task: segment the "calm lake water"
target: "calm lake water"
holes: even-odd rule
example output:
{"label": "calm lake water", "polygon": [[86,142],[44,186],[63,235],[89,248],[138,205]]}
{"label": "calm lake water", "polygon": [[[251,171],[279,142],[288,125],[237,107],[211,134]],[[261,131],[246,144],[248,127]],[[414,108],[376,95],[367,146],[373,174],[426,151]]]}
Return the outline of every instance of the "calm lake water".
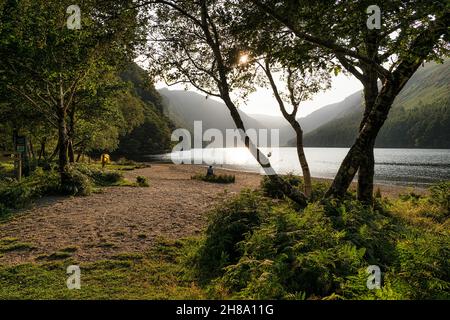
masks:
{"label": "calm lake water", "polygon": [[[450,150],[422,149],[375,149],[376,168],[375,179],[377,183],[408,185],[425,185],[444,180],[450,180]],[[181,159],[185,163],[208,164],[213,164],[217,167],[242,170],[242,171],[261,172],[260,167],[247,149],[243,148],[231,148],[227,149],[197,149],[158,156],[159,160],[171,161]],[[306,148],[305,151],[310,167],[313,176],[321,178],[333,178],[348,151],[348,148]],[[278,148],[276,149],[262,149],[265,154],[271,153],[270,160],[277,173],[293,173],[302,175],[295,148]]]}

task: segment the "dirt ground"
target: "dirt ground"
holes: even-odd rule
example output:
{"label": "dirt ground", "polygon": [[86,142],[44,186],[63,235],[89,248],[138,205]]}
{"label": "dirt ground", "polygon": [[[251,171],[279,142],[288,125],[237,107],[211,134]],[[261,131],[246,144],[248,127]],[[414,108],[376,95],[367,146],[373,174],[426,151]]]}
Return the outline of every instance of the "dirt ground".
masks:
{"label": "dirt ground", "polygon": [[204,228],[206,221],[206,212],[227,195],[235,194],[244,188],[253,188],[259,185],[260,177],[255,174],[239,173],[236,177],[236,183],[229,185],[213,184],[189,179],[194,173],[206,171],[201,167],[158,164],[149,168],[141,169],[126,173],[125,176],[133,182],[138,174],[149,178],[150,188],[117,187],[105,188],[103,192],[86,197],[53,197],[40,200],[30,209],[22,212],[14,218],[0,225],[0,238],[13,237],[22,242],[31,244],[35,249],[28,251],[13,251],[0,256],[0,264],[16,264],[35,260],[39,256],[53,253],[68,247],[78,247],[74,258],[80,261],[89,261],[101,259],[120,252],[134,252],[143,250],[152,244],[157,237],[174,238],[196,235]]}
{"label": "dirt ground", "polygon": [[[180,166],[168,164],[154,164],[149,168],[141,169],[125,173],[126,177],[133,182],[138,175],[147,177],[150,182],[150,188],[117,187],[105,188],[103,192],[86,197],[67,198],[61,197],[53,197],[40,200],[29,209],[19,213],[13,218],[0,225],[0,239],[8,237],[17,238],[20,242],[32,244],[34,250],[13,251],[0,254],[0,264],[15,264],[34,261],[40,256],[54,253],[68,247],[77,247],[74,257],[77,261],[92,261],[106,258],[117,253],[143,251],[154,243],[156,238],[161,237],[175,239],[198,234],[205,228],[208,210],[225,197],[235,194],[244,188],[257,188],[261,178],[258,174],[235,172],[237,183],[229,185],[213,184],[190,179],[191,175],[205,171],[204,167],[186,165]],[[395,187],[382,187],[383,194],[397,194],[403,188]]]}

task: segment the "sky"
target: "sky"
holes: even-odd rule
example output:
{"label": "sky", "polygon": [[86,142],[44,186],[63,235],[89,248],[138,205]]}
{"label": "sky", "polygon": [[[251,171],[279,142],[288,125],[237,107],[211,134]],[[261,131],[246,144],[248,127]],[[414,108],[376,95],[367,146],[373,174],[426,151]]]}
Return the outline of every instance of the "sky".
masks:
{"label": "sky", "polygon": [[[332,87],[328,91],[320,93],[313,97],[313,100],[302,102],[299,109],[299,116],[303,117],[325,106],[342,101],[347,97],[363,88],[361,83],[356,78],[343,75],[338,76],[333,78]],[[249,97],[247,104],[241,107],[243,111],[249,114],[260,114],[277,115],[281,116],[278,106],[271,90],[261,88]]]}
{"label": "sky", "polygon": [[[362,89],[362,85],[357,79],[352,76],[348,76],[341,74],[336,77],[333,77],[332,86],[328,91],[319,93],[309,101],[302,102],[299,109],[299,117],[304,117],[313,112],[327,105],[339,102],[354,93]],[[249,96],[246,102],[240,102],[239,107],[240,109],[248,114],[261,114],[277,116],[281,116],[278,105],[270,89],[258,88],[254,93]],[[166,88],[170,90],[184,90],[184,86],[180,85],[176,85],[168,88],[164,83],[157,83],[155,88],[159,89]],[[222,101],[218,98],[211,97],[211,99]]]}
{"label": "sky", "polygon": [[[328,105],[343,101],[347,97],[358,91],[364,89],[359,80],[352,76],[348,76],[341,73],[337,76],[333,75],[331,88],[327,91],[316,94],[311,100],[302,102],[298,112],[298,117],[304,117],[317,110]],[[239,101],[239,109],[249,114],[262,114],[276,116],[282,116],[277,103],[271,90],[272,89],[260,88],[250,95],[245,102]],[[155,85],[156,89],[166,88],[170,90],[185,90],[185,85],[176,85],[169,87],[163,82],[157,82]],[[142,56],[134,61],[144,69],[148,68],[148,63],[145,57]],[[282,88],[282,82],[276,74],[273,74],[279,88]],[[209,98],[222,102],[221,98],[211,97]],[[188,89],[205,95],[194,88]]]}

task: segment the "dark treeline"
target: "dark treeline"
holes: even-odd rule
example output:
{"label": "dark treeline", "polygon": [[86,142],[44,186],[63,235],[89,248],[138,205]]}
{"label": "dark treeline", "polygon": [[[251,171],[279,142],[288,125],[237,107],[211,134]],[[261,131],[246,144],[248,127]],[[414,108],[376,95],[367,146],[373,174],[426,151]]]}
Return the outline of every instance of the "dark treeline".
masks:
{"label": "dark treeline", "polygon": [[[75,153],[74,161],[78,162],[84,154],[96,157],[107,150],[115,157],[123,157],[140,159],[144,155],[156,154],[168,151],[171,147],[170,134],[173,124],[163,113],[163,103],[160,95],[153,85],[146,72],[135,63],[130,63],[123,71],[117,72],[117,78],[121,83],[116,89],[117,95],[110,98],[110,104],[116,106],[111,110],[103,110],[103,116],[107,119],[108,123],[103,122],[102,119],[90,118],[88,122],[82,115],[74,119],[79,120],[77,127],[73,129],[73,142],[70,152]],[[33,122],[31,127],[24,114],[23,121],[19,121],[12,113],[20,114],[20,108],[4,101],[0,109],[0,117],[3,121],[0,125],[0,150],[7,152],[13,150],[13,131],[27,136],[30,155],[33,161],[39,162],[51,161],[54,157],[57,144],[56,129],[47,128],[43,131],[38,130],[46,123]]]}

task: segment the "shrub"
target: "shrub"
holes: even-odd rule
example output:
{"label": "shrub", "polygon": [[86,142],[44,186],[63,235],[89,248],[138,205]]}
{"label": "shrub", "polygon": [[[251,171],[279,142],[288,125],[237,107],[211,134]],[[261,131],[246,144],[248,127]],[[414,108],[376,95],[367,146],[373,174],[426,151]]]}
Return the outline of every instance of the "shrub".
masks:
{"label": "shrub", "polygon": [[307,296],[327,296],[338,289],[341,279],[356,272],[364,263],[365,248],[358,248],[350,242],[345,241],[345,232],[334,230],[332,222],[326,215],[322,207],[318,205],[311,205],[300,215],[289,207],[284,205],[275,207],[268,219],[240,244],[244,255],[237,264],[228,266],[220,282],[225,286],[234,290],[238,298],[263,299],[276,299]]}
{"label": "shrub", "polygon": [[234,263],[238,261],[242,253],[236,245],[243,240],[246,234],[250,232],[260,224],[268,213],[270,209],[270,202],[259,193],[248,190],[244,190],[235,198],[228,201],[214,209],[210,214],[209,219],[209,225],[206,231],[206,238],[199,250],[196,263],[203,277],[210,278],[220,275],[224,266]]}
{"label": "shrub", "polygon": [[198,180],[213,183],[226,184],[235,183],[235,176],[233,175],[217,175],[207,176],[202,174],[198,174],[190,177],[193,180]]}
{"label": "shrub", "polygon": [[116,164],[126,166],[135,166],[136,164],[136,162],[132,160],[127,159],[123,157],[119,158],[116,162]]}
{"label": "shrub", "polygon": [[[199,274],[210,276],[202,279],[209,281],[211,293],[217,298],[259,299],[450,299],[450,235],[446,227],[430,220],[427,224],[416,223],[416,207],[413,203],[417,204],[422,212],[430,200],[426,197],[410,197],[406,200],[389,201],[380,199],[380,210],[367,206],[355,200],[331,200],[312,203],[304,210],[298,211],[287,201],[271,202],[259,194],[259,201],[264,207],[263,213],[255,214],[262,209],[252,202],[259,193],[241,193],[237,198],[229,200],[223,208],[216,209],[208,227],[207,236],[198,252]],[[378,265],[382,271],[382,290],[369,290],[366,286],[368,275],[365,271],[369,265]],[[402,216],[392,210],[400,209],[398,203],[402,203]],[[436,199],[443,199],[440,192]],[[243,213],[251,213],[250,219]],[[439,207],[433,204],[433,210]],[[441,207],[440,212],[446,210]]]}
{"label": "shrub", "polygon": [[112,185],[119,183],[123,178],[122,174],[116,171],[101,171],[97,170],[99,171],[95,171],[91,177],[95,182],[97,184],[101,186],[105,186]]}
{"label": "shrub", "polygon": [[45,172],[41,169],[37,169],[32,175],[23,179],[20,183],[15,180],[0,183],[0,198],[1,210],[5,215],[9,210],[7,209],[18,209],[23,208],[32,202],[34,199],[39,198],[45,195],[56,194],[59,192],[59,175],[55,172]]}
{"label": "shrub", "polygon": [[92,191],[92,185],[91,181],[88,176],[84,174],[78,170],[71,168],[68,172],[68,176],[66,181],[60,186],[61,193],[65,195],[80,196],[85,196],[89,195]]}
{"label": "shrub", "polygon": [[395,248],[395,238],[399,232],[404,232],[403,228],[396,223],[392,217],[369,206],[363,204],[356,200],[347,200],[341,201],[333,200],[325,203],[325,213],[329,216],[335,230],[345,232],[345,239],[361,248],[365,248],[366,252],[365,258],[371,264],[384,265],[393,259]]}
{"label": "shrub", "polygon": [[1,186],[0,192],[0,203],[2,203],[5,208],[18,209],[27,205],[31,200],[33,196],[33,190],[27,186],[23,183],[13,182],[13,183]]}
{"label": "shrub", "polygon": [[[264,176],[261,182],[261,188],[265,195],[272,198],[277,199],[284,199],[284,194],[281,190],[279,184],[271,179],[267,176]],[[281,178],[292,186],[296,188],[303,189],[303,179],[300,177],[292,174],[281,176]]]}
{"label": "shrub", "polygon": [[450,181],[446,182],[444,182],[437,184],[436,184],[430,187],[430,202],[437,204],[441,206],[447,211],[447,214],[449,214],[450,208]]}
{"label": "shrub", "polygon": [[0,203],[0,218],[7,216],[10,212],[6,206],[2,203]]}
{"label": "shrub", "polygon": [[139,187],[148,187],[150,186],[147,178],[142,176],[138,176],[137,178],[136,176],[136,182]]}
{"label": "shrub", "polygon": [[101,186],[109,186],[118,184],[123,179],[123,175],[119,172],[115,171],[105,171],[97,169],[84,165],[78,165],[75,169],[92,179],[95,184]]}
{"label": "shrub", "polygon": [[421,232],[417,230],[410,230],[404,238],[397,243],[397,260],[392,268],[392,272],[396,275],[394,283],[407,299],[450,299],[450,250],[449,233],[440,233],[434,234]]}
{"label": "shrub", "polygon": [[446,300],[450,299],[450,252],[448,244],[448,235],[429,233],[425,233],[421,230],[409,229],[400,236],[396,245],[396,257],[391,261],[390,265],[383,268],[382,286],[381,290],[367,290],[364,283],[367,279],[367,273],[362,269],[358,275],[349,277],[342,283],[341,287],[346,298],[353,299],[411,299],[415,300],[432,299],[442,299]]}
{"label": "shrub", "polygon": [[312,192],[311,196],[310,201],[311,202],[319,201],[324,197],[330,186],[330,182],[319,182],[313,181],[312,184]]}

